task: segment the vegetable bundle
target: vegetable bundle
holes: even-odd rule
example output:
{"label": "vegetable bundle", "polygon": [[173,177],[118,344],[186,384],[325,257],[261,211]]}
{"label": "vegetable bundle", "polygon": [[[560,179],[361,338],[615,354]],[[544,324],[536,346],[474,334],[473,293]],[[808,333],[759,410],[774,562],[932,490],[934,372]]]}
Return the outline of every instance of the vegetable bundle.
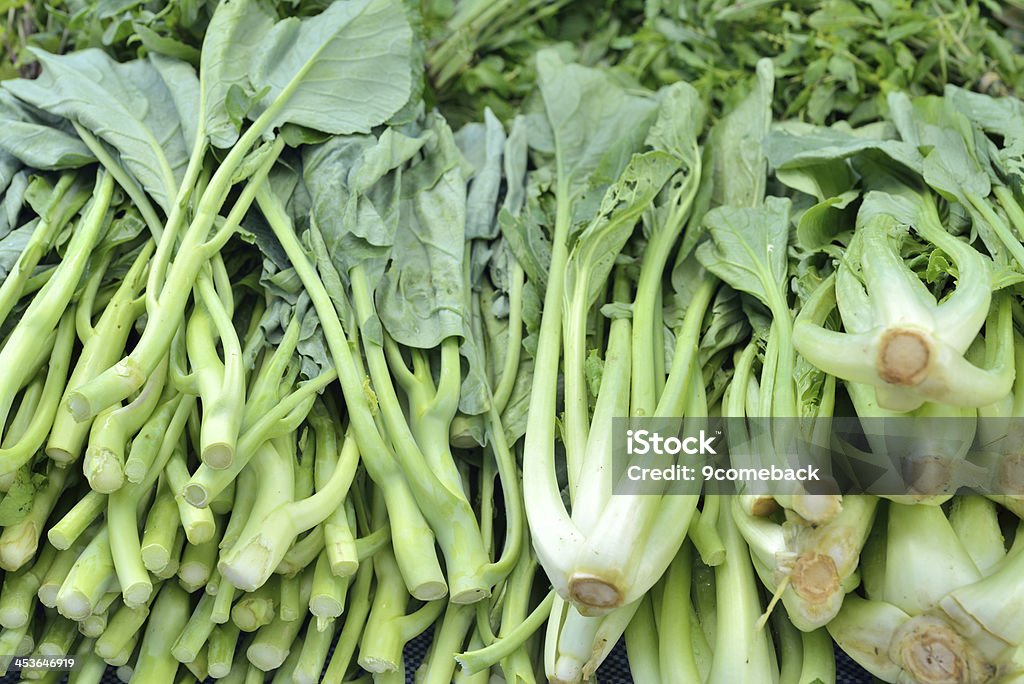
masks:
{"label": "vegetable bundle", "polygon": [[[29,681],[59,681],[63,674],[14,660],[76,657],[71,682],[99,682],[109,665],[127,682],[406,681],[405,644],[432,629],[432,643],[416,681],[588,681],[623,636],[635,682],[835,682],[834,643],[883,681],[1017,681],[1024,626],[1012,608],[1021,593],[1019,517],[1023,511],[1019,457],[979,460],[968,445],[1019,442],[1024,348],[1021,158],[1024,104],[946,84],[930,70],[930,42],[910,40],[882,80],[852,50],[881,56],[841,31],[824,58],[805,44],[769,60],[738,51],[719,63],[745,77],[725,93],[712,66],[723,47],[675,39],[690,12],[709,19],[689,26],[727,36],[755,20],[715,3],[654,3],[605,9],[565,2],[410,6],[397,0],[352,0],[279,9],[254,0],[225,0],[217,4],[81,8],[67,27],[104,27],[102,40],[82,29],[65,55],[32,47],[19,57],[39,75],[2,81],[0,102],[0,667]],[[907,492],[823,492],[804,487],[726,495],[703,483],[658,482],[640,495],[619,492],[624,466],[613,456],[623,420],[728,421],[732,457],[771,458],[792,438],[786,420],[822,431],[843,416],[910,426],[910,435],[868,431],[863,454],[905,452]],[[1009,84],[1019,68],[1012,46],[987,22],[972,35],[996,56],[949,62],[966,73],[998,67]],[[575,22],[642,18],[636,33],[568,46]],[[519,59],[520,72],[467,101],[496,60]],[[824,60],[836,82],[798,84],[791,65]],[[871,3],[884,28],[926,10]],[[789,10],[771,20],[803,27],[804,16]],[[990,496],[956,493],[965,479]],[[859,78],[878,90],[860,102]]]}

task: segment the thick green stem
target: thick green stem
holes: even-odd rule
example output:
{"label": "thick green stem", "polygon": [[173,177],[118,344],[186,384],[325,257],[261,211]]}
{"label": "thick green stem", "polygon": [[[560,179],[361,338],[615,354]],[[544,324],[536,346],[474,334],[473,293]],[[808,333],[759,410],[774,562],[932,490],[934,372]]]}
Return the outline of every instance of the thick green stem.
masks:
{"label": "thick green stem", "polygon": [[[132,329],[132,324],[144,310],[142,300],[136,298],[143,283],[146,266],[154,244],[149,241],[142,249],[97,322],[84,344],[61,400],[62,406],[66,406],[67,397],[70,392],[116,361],[123,352],[124,346]],[[70,411],[62,410],[55,417],[46,448],[47,455],[55,461],[65,463],[74,462],[80,456],[90,429],[90,422],[76,422]]]}
{"label": "thick green stem", "polygon": [[513,628],[507,631],[503,630],[501,637],[492,644],[483,648],[458,654],[456,658],[464,670],[473,673],[484,670],[515,654],[518,649],[548,620],[554,601],[555,596],[554,592],[549,592],[542,602],[524,619]]}
{"label": "thick green stem", "polygon": [[389,447],[379,433],[365,393],[363,379],[332,300],[319,276],[307,257],[278,198],[265,189],[257,198],[263,213],[289,258],[312,301],[323,329],[339,379],[360,453],[369,475],[382,490],[387,504],[388,515],[394,528],[393,541],[396,556],[411,594],[425,601],[443,597],[447,590],[434,547],[434,535],[416,504],[404,475],[399,470]]}
{"label": "thick green stem", "polygon": [[128,396],[142,385],[167,352],[178,329],[196,278],[206,262],[239,224],[258,190],[265,180],[283,145],[283,139],[275,140],[273,153],[267,155],[246,185],[224,224],[209,245],[206,240],[232,183],[234,174],[248,149],[242,151],[243,139],[252,144],[256,139],[246,140],[258,128],[255,122],[222,163],[199,203],[192,223],[183,237],[178,253],[169,270],[155,310],[150,310],[146,327],[136,346],[129,355],[69,395],[68,406],[77,420],[85,420]]}
{"label": "thick green stem", "polygon": [[364,563],[359,568],[356,574],[344,623],[323,679],[326,682],[342,681],[349,668],[370,611],[370,589],[374,573],[372,563]]}
{"label": "thick green stem", "polygon": [[690,600],[692,559],[692,547],[684,542],[663,580],[662,598],[660,604],[653,608],[659,612],[657,637],[660,675],[665,682],[701,681],[692,649],[691,618],[692,605]]}
{"label": "thick green stem", "polygon": [[61,586],[56,597],[56,606],[61,615],[76,620],[82,620],[92,613],[102,598],[116,580],[110,548],[109,529],[104,527],[92,539],[75,562]]}
{"label": "thick green stem", "polygon": [[145,567],[151,572],[158,575],[165,571],[171,563],[177,535],[181,524],[174,495],[169,487],[165,477],[161,477],[156,496],[146,518],[140,552]]}
{"label": "thick green stem", "polygon": [[535,361],[537,372],[531,391],[524,448],[523,481],[532,483],[524,491],[525,508],[538,557],[559,594],[568,595],[568,574],[577,549],[584,540],[563,505],[555,467],[555,424],[562,318],[562,299],[568,254],[567,240],[572,216],[572,206],[568,200],[569,190],[563,182],[557,189],[558,204],[552,246],[552,252]]}
{"label": "thick green stem", "polygon": [[25,518],[15,524],[4,528],[0,536],[0,568],[9,571],[15,571],[21,568],[35,556],[47,520],[63,491],[68,473],[67,471],[52,465],[48,471],[45,486],[36,492],[31,502],[31,506]]}
{"label": "thick green stem", "polygon": [[[382,415],[396,453],[421,510],[433,529],[446,560],[451,600],[457,603],[471,603],[490,595],[490,587],[481,574],[488,561],[474,512],[459,484],[460,480],[450,453],[437,455],[432,459],[427,459],[421,446],[434,450],[447,451],[450,415],[446,421],[421,414],[413,422],[420,435],[415,434],[407,421],[391,380],[391,372],[382,346],[363,335],[363,347]],[[367,276],[360,265],[350,271],[356,311],[361,320],[370,320],[376,315]],[[452,339],[446,355],[455,354],[457,369],[458,343]],[[411,397],[412,409],[416,410],[417,402]]]}
{"label": "thick green stem", "polygon": [[[61,395],[67,376],[75,341],[74,325],[73,321],[75,309],[71,306],[59,324],[53,340],[53,347],[46,372],[45,378],[27,424],[21,434],[9,446],[5,444],[0,450],[0,477],[11,474],[31,460],[43,444],[57,414]],[[15,437],[13,429],[8,431],[7,438]]]}
{"label": "thick green stem", "polygon": [[171,647],[171,652],[175,659],[182,663],[188,663],[195,660],[209,638],[215,625],[211,619],[215,597],[204,593],[200,598],[185,627],[179,634]]}
{"label": "thick green stem", "polygon": [[71,300],[94,248],[107,225],[107,213],[113,193],[113,180],[108,174],[101,174],[97,179],[93,199],[67,246],[64,258],[58,267],[58,271],[34,297],[0,351],[0,426],[4,425],[15,396],[38,368],[32,361],[37,355],[38,341],[50,336]]}
{"label": "thick green stem", "polygon": [[133,679],[142,682],[172,682],[179,667],[179,663],[168,648],[182,631],[188,622],[190,614],[188,595],[173,582],[167,582],[162,588],[154,604],[140,648],[138,658],[135,664]]}
{"label": "thick green stem", "polygon": [[[246,655],[249,661],[264,672],[276,669],[283,664],[294,646],[303,622],[298,619],[286,620],[279,616],[270,623],[260,628],[246,650]],[[300,580],[300,593],[298,601],[300,605],[308,604],[312,583],[312,571],[307,571]]]}
{"label": "thick green stem", "polygon": [[[665,679],[660,670],[659,655],[659,639],[658,628],[655,623],[655,618],[651,595],[647,595],[640,601],[640,605],[626,629],[625,634],[628,659],[631,673],[635,680],[653,684],[659,684],[663,681],[687,681]],[[680,651],[685,648],[685,643],[673,646]]]}
{"label": "thick green stem", "polygon": [[14,266],[0,285],[0,324],[3,324],[19,299],[26,294],[26,287],[39,262],[49,251],[54,241],[62,229],[87,199],[88,195],[80,188],[72,187],[77,177],[72,173],[65,173],[55,184],[45,207],[28,243],[23,250]]}
{"label": "thick green stem", "polygon": [[291,680],[295,684],[319,684],[321,680],[321,674],[327,661],[334,634],[332,629],[319,630],[315,622],[310,620],[297,657]]}
{"label": "thick green stem", "polygon": [[239,637],[240,631],[234,624],[217,625],[210,634],[207,655],[208,671],[210,676],[216,679],[225,678],[231,670],[232,664],[235,659],[235,653]]}

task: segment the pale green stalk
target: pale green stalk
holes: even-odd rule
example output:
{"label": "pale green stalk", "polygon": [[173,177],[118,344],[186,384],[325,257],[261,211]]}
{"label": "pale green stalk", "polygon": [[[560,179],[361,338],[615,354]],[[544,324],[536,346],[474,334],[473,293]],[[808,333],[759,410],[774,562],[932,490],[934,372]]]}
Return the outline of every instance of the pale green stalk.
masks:
{"label": "pale green stalk", "polygon": [[248,427],[243,422],[243,432],[239,439],[235,455],[228,467],[221,469],[213,469],[203,462],[190,478],[184,490],[184,496],[194,507],[207,507],[222,492],[227,489],[248,464],[256,451],[267,441],[292,432],[304,421],[317,395],[336,378],[336,371],[332,369],[324,372],[304,384],[277,403]]}
{"label": "pale green stalk", "polygon": [[224,527],[223,518],[218,516],[215,520],[215,531],[210,539],[199,544],[186,544],[178,571],[178,576],[184,588],[190,592],[194,592],[206,586],[216,565],[221,537]]}
{"label": "pale green stalk", "polygon": [[161,397],[167,373],[167,360],[165,356],[147,380],[140,393],[132,402],[123,407],[109,409],[99,414],[93,421],[83,463],[83,472],[94,490],[109,494],[120,488],[125,483],[125,453],[128,440],[140,430],[154,412]]}
{"label": "pale green stalk", "polygon": [[[446,559],[450,599],[457,603],[472,603],[490,595],[491,583],[481,574],[489,560],[483,546],[478,523],[466,496],[448,446],[448,436],[451,421],[457,411],[458,391],[461,381],[458,340],[450,337],[441,344],[442,364],[437,388],[429,376],[430,370],[424,362],[412,373],[404,365],[390,367],[383,347],[364,334],[362,338],[364,352],[383,420],[406,478],[424,516],[431,526]],[[371,285],[362,265],[356,265],[350,272],[356,315],[363,321],[373,320],[375,312]],[[394,376],[404,384],[414,419],[408,422],[392,381],[393,367],[405,369]]]}
{"label": "pale green stalk", "polygon": [[0,591],[0,628],[17,629],[28,625],[33,614],[38,591],[44,577],[56,559],[58,553],[51,545],[45,545],[43,549],[36,557],[31,567],[26,567],[14,572],[5,573]]}
{"label": "pale green stalk", "polygon": [[106,663],[93,650],[95,642],[93,639],[83,639],[76,648],[75,659],[76,668],[69,674],[68,684],[100,684],[106,671]]}
{"label": "pale green stalk", "polygon": [[111,617],[105,630],[97,639],[95,643],[95,651],[102,659],[112,659],[117,657],[140,631],[145,624],[150,614],[150,605],[146,604],[139,607],[122,606]]}
{"label": "pale green stalk", "polygon": [[296,684],[317,684],[322,681],[321,675],[326,665],[331,644],[334,638],[333,623],[328,628],[321,631],[315,621],[310,620],[308,624],[302,644],[301,649],[293,649],[293,654],[298,655],[292,674],[292,681]]}
{"label": "pale green stalk", "polygon": [[[296,642],[303,621],[298,619],[287,620],[279,615],[269,623],[259,628],[246,650],[246,656],[253,665],[266,672],[282,666]],[[308,571],[301,578],[298,602],[301,606],[308,604],[312,583],[312,572]]]}
{"label": "pale green stalk", "polygon": [[[232,462],[241,426],[245,394],[245,373],[242,363],[242,349],[227,309],[214,288],[211,276],[205,270],[199,273],[197,284],[197,298],[201,303],[194,310],[188,324],[186,336],[188,353],[202,405],[202,422],[200,444],[200,454],[202,462],[219,469],[225,468]],[[223,351],[218,353],[218,340]]]}
{"label": "pale green stalk", "polygon": [[134,668],[133,681],[148,682],[171,682],[179,668],[179,664],[168,647],[184,629],[189,620],[190,610],[188,595],[174,582],[167,582],[163,586],[154,603],[141,644],[138,657]]}
{"label": "pale green stalk", "polygon": [[[692,648],[691,621],[692,606],[690,596],[693,555],[691,545],[684,543],[662,581],[660,605],[652,606],[658,613],[658,627],[656,634],[660,677],[667,682],[702,681],[698,669]],[[630,633],[627,629],[627,647]]]}
{"label": "pale green stalk", "polygon": [[75,173],[68,172],[63,174],[54,185],[30,239],[5,279],[0,285],[0,324],[6,322],[8,316],[19,299],[26,294],[26,286],[41,259],[49,252],[53,242],[66,224],[81,207],[90,195],[81,187],[75,187],[74,184],[78,177]]}
{"label": "pale green stalk", "polygon": [[246,184],[224,223],[211,238],[209,233],[233,182],[233,177],[252,145],[256,143],[271,120],[265,117],[278,107],[279,99],[253,123],[221,164],[196,207],[192,223],[183,236],[174,260],[168,271],[155,308],[150,310],[146,327],[138,343],[129,355],[69,395],[68,405],[77,420],[85,420],[126,397],[139,388],[167,352],[191,293],[192,286],[203,266],[223,245],[240,223],[282,149],[285,142],[279,136]]}
{"label": "pale green stalk", "polygon": [[252,632],[271,622],[276,614],[276,606],[280,593],[280,580],[274,577],[255,591],[243,595],[234,605],[231,610],[231,621],[243,631]]}
{"label": "pale green stalk", "polygon": [[729,653],[729,657],[715,657],[710,675],[709,684],[733,684],[737,682],[773,682],[779,674],[772,671],[768,640],[758,624],[762,609],[748,549],[734,522],[731,506],[722,506],[719,517],[720,533],[726,548],[726,561],[715,568],[717,603],[715,647],[716,654]]}
{"label": "pale green stalk", "polygon": [[469,606],[449,603],[434,633],[430,651],[417,672],[417,681],[421,684],[451,684],[457,664],[456,655],[462,651],[475,618],[475,606]]}
{"label": "pale green stalk", "polygon": [[103,597],[116,582],[116,576],[111,555],[109,535],[109,528],[104,526],[91,540],[74,563],[63,582],[56,596],[56,606],[61,615],[76,620],[82,620],[95,611],[97,605]]}
{"label": "pale green stalk", "polygon": [[76,561],[100,528],[97,526],[89,529],[87,533],[79,537],[69,548],[59,550],[56,556],[41,578],[37,594],[41,603],[48,608],[55,608],[57,604],[57,595],[68,574]]}
{"label": "pale green stalk", "polygon": [[63,550],[71,548],[89,528],[107,507],[107,496],[94,491],[90,490],[79,498],[76,504],[58,521],[47,531],[47,539],[56,549]]}
{"label": "pale green stalk", "polygon": [[353,431],[364,463],[370,476],[381,488],[387,502],[388,515],[395,529],[401,532],[394,535],[393,542],[397,558],[410,593],[420,599],[429,600],[443,597],[447,590],[434,547],[434,535],[417,506],[404,476],[398,468],[390,448],[378,431],[364,390],[363,377],[359,372],[346,334],[330,297],[294,232],[292,224],[279,199],[269,192],[262,192],[258,199],[260,207],[310,296],[322,326],[341,385]]}
{"label": "pale green stalk", "polygon": [[343,626],[324,675],[324,682],[342,681],[349,668],[370,611],[370,590],[374,573],[372,564],[364,563],[357,569]]}
{"label": "pale green stalk", "polygon": [[184,446],[180,445],[172,451],[171,455],[165,466],[165,474],[170,491],[174,493],[179,518],[190,544],[201,544],[210,541],[214,537],[216,530],[216,524],[213,512],[209,507],[201,508],[193,506],[184,496],[184,491],[190,479],[186,459]]}
{"label": "pale green stalk", "polygon": [[305,614],[305,610],[308,606],[308,598],[303,602],[300,597],[300,584],[304,579],[298,575],[286,576],[282,577],[280,584],[279,615],[283,621],[293,621]]}
{"label": "pale green stalk", "polygon": [[[698,497],[695,493],[676,492],[663,497],[655,495],[611,497],[594,528],[601,531],[586,540],[568,578],[568,594],[582,612],[597,615],[619,606],[634,602],[654,584],[668,566],[685,537],[686,529],[696,509]],[[703,384],[690,379],[700,377],[697,362],[699,331],[716,286],[713,280],[705,280],[698,288],[677,331],[676,347],[666,388],[655,409],[655,416],[707,416]],[[645,546],[646,539],[658,539],[658,545]]]}
{"label": "pale green stalk", "polygon": [[[194,405],[194,398],[181,395],[178,399],[167,401],[161,411],[172,414],[167,421],[168,428],[161,442],[148,444],[148,449],[157,452],[154,457],[147,457],[149,469],[145,476],[137,482],[130,482],[109,497],[107,512],[108,525],[117,531],[111,538],[111,550],[119,582],[127,605],[138,606],[148,602],[152,591],[152,583],[147,572],[153,569],[146,565],[139,535],[139,501],[149,496],[154,484],[170,458],[180,437],[186,416]],[[163,565],[161,560],[153,559],[154,567]],[[151,533],[150,544],[155,540]]]}
{"label": "pale green stalk", "polygon": [[171,646],[171,653],[180,663],[189,663],[195,659],[206,643],[215,626],[211,618],[215,598],[208,594],[203,593],[185,625]]}
{"label": "pale green stalk", "polygon": [[318,557],[314,570],[313,586],[309,604],[309,612],[316,617],[315,622],[319,629],[327,629],[332,620],[341,616],[343,612],[351,577],[334,575],[331,570],[326,549]]}
{"label": "pale green stalk", "polygon": [[[207,593],[210,593],[210,586],[216,586],[214,609],[210,619],[217,624],[225,624],[229,622],[231,616],[232,604],[237,592],[236,588],[227,580],[220,576],[215,567],[213,571],[215,576],[207,586]],[[215,585],[212,583],[216,581]]]}
{"label": "pale green stalk", "polygon": [[374,572],[377,582],[369,616],[360,644],[359,665],[371,673],[397,672],[403,665],[403,649],[406,643],[429,627],[439,616],[444,608],[445,601],[430,601],[411,614],[406,613],[409,596],[393,554],[385,548],[373,557]]}
{"label": "pale green stalk", "polygon": [[722,496],[705,493],[702,500],[703,504],[699,512],[695,513],[690,525],[688,532],[689,537],[700,555],[702,561],[707,565],[712,567],[720,564],[725,558],[725,548],[717,529],[717,522]]}
{"label": "pale green stalk", "polygon": [[798,684],[814,684],[818,681],[822,684],[836,684],[836,666],[834,645],[827,631],[823,627],[819,629],[801,633],[803,658]]}
{"label": "pale green stalk", "polygon": [[106,214],[112,197],[113,181],[109,175],[101,172],[97,177],[92,201],[73,233],[57,272],[33,298],[28,308],[24,311],[18,324],[8,337],[0,352],[0,425],[5,424],[16,394],[36,371],[36,365],[30,362],[37,354],[38,341],[51,335],[72,298],[92,251],[106,226]]}
{"label": "pale green stalk", "polygon": [[62,657],[68,655],[79,635],[76,622],[59,616],[53,616],[46,629],[36,644],[33,655],[47,657]]}
{"label": "pale green stalk", "polygon": [[51,464],[48,472],[45,486],[35,492],[28,514],[20,521],[3,529],[0,533],[0,567],[10,572],[20,569],[35,556],[47,520],[63,491],[68,471]]}
{"label": "pale green stalk", "polygon": [[[10,475],[30,461],[43,444],[57,414],[61,393],[66,382],[75,340],[73,320],[76,308],[71,305],[58,324],[56,331],[46,345],[52,347],[45,376],[36,401],[26,403],[27,390],[23,393],[22,404],[7,432],[0,454],[0,477]],[[28,409],[28,404],[32,404],[32,410],[24,429],[15,430],[15,423],[21,416],[22,408]],[[35,387],[35,382],[28,387]]]}
{"label": "pale green stalk", "polygon": [[169,488],[166,476],[160,476],[157,492],[146,519],[140,549],[141,558],[146,569],[155,574],[161,573],[171,564],[176,536],[181,525],[177,506],[173,492]]}
{"label": "pale green stalk", "polygon": [[1004,539],[997,515],[996,505],[990,500],[978,495],[964,495],[954,497],[949,515],[949,523],[957,537],[976,566],[984,574],[988,574],[1006,555]]}
{"label": "pale green stalk", "polygon": [[[650,593],[639,601],[639,606],[625,631],[626,645],[630,671],[635,680],[657,684],[663,681],[673,681],[663,679],[660,669],[660,661],[658,631],[655,621],[655,616]],[[685,642],[675,647],[681,650],[685,649]]]}
{"label": "pale green stalk", "polygon": [[114,590],[107,592],[97,605],[93,613],[78,623],[79,631],[84,637],[94,639],[98,637],[105,631],[111,612],[115,612],[120,606],[121,592]]}
{"label": "pale green stalk", "polygon": [[271,684],[293,684],[295,681],[294,672],[304,646],[304,639],[299,635],[291,645],[291,649],[284,661],[274,672],[271,680]]}
{"label": "pale green stalk", "polygon": [[208,662],[208,668],[210,676],[216,679],[224,678],[230,673],[235,656],[240,630],[234,624],[224,624],[215,626],[209,637],[207,654]]}

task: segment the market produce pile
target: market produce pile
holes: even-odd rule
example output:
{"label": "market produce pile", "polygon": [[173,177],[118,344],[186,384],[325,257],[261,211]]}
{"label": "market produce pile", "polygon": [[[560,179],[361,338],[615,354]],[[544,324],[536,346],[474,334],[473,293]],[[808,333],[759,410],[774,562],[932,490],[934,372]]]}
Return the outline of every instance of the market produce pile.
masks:
{"label": "market produce pile", "polygon": [[[403,646],[427,632],[433,640],[416,682],[588,682],[623,636],[634,682],[835,683],[835,644],[883,682],[1024,682],[1024,494],[1019,460],[968,462],[971,442],[1020,444],[1024,414],[1024,156],[1024,6],[961,0],[792,2],[500,0],[120,3],[103,1],[10,8],[0,103],[0,668],[11,681],[62,682],[65,672],[18,668],[11,658],[77,658],[70,682],[98,684],[110,666],[124,682],[406,682]],[[881,495],[803,490],[722,496],[661,483],[642,496],[612,493],[624,472],[612,451],[621,417],[801,421],[819,427],[840,416],[914,424],[918,489]],[[959,474],[984,473],[987,496],[955,492]],[[879,454],[907,445],[873,433],[861,448]],[[767,452],[785,443],[781,433],[760,442]]]}

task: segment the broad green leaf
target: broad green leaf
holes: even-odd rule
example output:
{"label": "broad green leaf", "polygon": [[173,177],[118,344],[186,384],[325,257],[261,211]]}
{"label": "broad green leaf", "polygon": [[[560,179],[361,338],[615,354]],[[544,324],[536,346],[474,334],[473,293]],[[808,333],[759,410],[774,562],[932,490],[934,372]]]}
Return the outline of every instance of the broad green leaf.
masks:
{"label": "broad green leaf", "polygon": [[524,353],[520,358],[519,366],[511,394],[502,416],[502,421],[509,444],[515,444],[525,433],[531,393],[535,369],[533,357]]}
{"label": "broad green leaf", "polygon": [[574,64],[564,64],[555,49],[546,49],[538,53],[536,58],[538,84],[552,138],[556,158],[558,183],[574,198],[592,182],[591,176],[600,171],[598,183],[609,184],[616,178],[644,137],[656,112],[657,103],[650,97],[629,91],[613,79],[607,72]]}
{"label": "broad green leaf", "polygon": [[705,366],[712,357],[724,351],[732,349],[749,337],[750,329],[747,317],[743,310],[740,297],[734,289],[722,286],[717,292],[711,306],[708,325],[702,334],[699,346],[700,366]]}
{"label": "broad green leaf", "polygon": [[275,18],[264,5],[256,0],[226,0],[219,3],[207,29],[203,44],[200,74],[204,98],[205,131],[213,146],[224,148],[230,148],[238,139],[240,121],[233,121],[228,111],[227,101],[232,88],[239,89],[243,93],[252,91],[250,84],[252,69],[258,54],[266,45],[266,36],[273,26]]}
{"label": "broad green leaf", "polygon": [[944,98],[955,108],[984,130],[996,133],[1003,137],[1020,140],[1024,138],[1024,102],[1014,97],[997,98],[967,90],[948,83],[944,90]]}
{"label": "broad green leaf", "polygon": [[635,155],[616,183],[607,190],[598,213],[580,235],[570,255],[566,273],[566,292],[573,292],[579,287],[585,288],[587,303],[591,303],[607,285],[607,280],[615,261],[632,232],[641,214],[650,204],[678,166],[679,160],[671,154],[654,151]]}
{"label": "broad green leaf", "polygon": [[911,170],[920,174],[924,159],[913,145],[903,141],[867,138],[839,129],[788,123],[776,127],[765,139],[765,148],[768,159],[780,180],[789,186],[813,196],[820,201],[835,197],[853,188],[856,179],[847,162],[849,158],[862,156],[869,151],[876,151]]}
{"label": "broad green leaf", "polygon": [[801,248],[809,250],[818,250],[832,243],[837,237],[853,228],[854,214],[851,204],[860,196],[858,192],[851,190],[819,202],[805,211],[800,217],[797,226],[797,243]]}
{"label": "broad green leaf", "polygon": [[53,170],[82,167],[95,161],[93,154],[78,137],[59,128],[58,120],[45,121],[27,106],[20,102],[8,92],[0,91],[0,149],[19,162],[34,169]]}
{"label": "broad green leaf", "polygon": [[6,191],[21,168],[22,164],[20,160],[5,151],[0,150],[0,191]]}
{"label": "broad green leaf", "polygon": [[418,137],[410,137],[387,128],[379,139],[366,135],[335,137],[323,144],[305,148],[303,164],[304,181],[311,198],[311,214],[340,275],[346,279],[350,269],[357,264],[363,265],[372,283],[376,283],[382,274],[397,230],[398,206],[401,190],[401,176],[393,171],[410,161],[433,136],[428,130]]}
{"label": "broad green leaf", "polygon": [[400,0],[352,0],[330,4],[323,13],[306,19],[286,18],[261,37],[263,44],[251,69],[251,82],[255,88],[269,87],[269,92],[258,102],[249,116],[254,118],[271,109],[270,128],[292,123],[334,134],[365,132],[387,120],[409,101],[412,87],[411,61],[412,31]]}
{"label": "broad green leaf", "polygon": [[0,239],[0,280],[5,279],[9,275],[27,246],[38,223],[38,220],[34,220],[25,225],[10,231]]}
{"label": "broad green leaf", "polygon": [[486,109],[484,122],[467,124],[456,135],[456,140],[463,155],[472,167],[466,211],[466,239],[484,238],[493,239],[497,233],[497,226],[495,221],[496,205],[502,180],[502,157],[506,139],[503,127],[491,111]]}
{"label": "broad green leaf", "polygon": [[790,200],[768,196],[761,207],[721,207],[711,210],[704,218],[711,240],[702,244],[697,251],[698,258],[708,270],[737,290],[751,294],[771,309],[776,316],[784,313],[778,309],[785,305],[785,284],[787,280],[787,258]]}
{"label": "broad green leaf", "polygon": [[3,193],[3,197],[0,201],[0,240],[4,237],[16,226],[18,218],[24,204],[25,194],[29,184],[28,174],[24,171],[20,171],[13,176]]}
{"label": "broad green leaf", "polygon": [[150,55],[150,60],[159,73],[173,100],[182,126],[182,132],[187,149],[191,151],[195,143],[195,137],[200,115],[200,84],[195,71],[189,63],[158,54]]}
{"label": "broad green leaf", "polygon": [[756,79],[750,93],[734,110],[713,127],[709,143],[713,152],[711,169],[713,188],[712,205],[753,206],[759,204],[764,196],[767,179],[767,163],[761,143],[767,134],[771,123],[775,76],[771,61],[766,58],[757,62]]}
{"label": "broad green leaf", "polygon": [[142,44],[152,55],[163,55],[177,60],[181,60],[197,67],[200,62],[200,51],[193,47],[166,35],[163,35],[143,24],[133,23],[131,27]]}
{"label": "broad green leaf", "polygon": [[[652,212],[644,217],[645,238],[668,246],[675,241],[688,222],[692,224],[692,212],[700,187],[702,172],[702,160],[699,138],[704,127],[706,112],[697,92],[690,86],[680,83],[664,89],[660,94],[660,105],[658,117],[648,134],[646,142],[652,149],[668,153],[677,159],[678,167],[658,198]],[[691,230],[680,249],[684,256],[698,240],[697,230]],[[653,255],[653,264],[661,269],[670,256],[665,254]]]}
{"label": "broad green leaf", "polygon": [[517,215],[525,202],[525,183],[527,167],[528,143],[527,121],[525,117],[517,116],[512,123],[506,140],[503,154],[504,180],[506,185],[504,201],[502,207],[513,215]]}
{"label": "broad green leaf", "polygon": [[408,169],[402,181],[399,226],[390,255],[390,262],[377,291],[377,310],[387,333],[401,345],[426,349],[437,347],[445,338],[464,335],[465,296],[463,280],[463,263],[465,248],[466,202],[466,184],[460,164],[461,159],[453,137],[440,115],[433,115],[429,124],[436,134],[433,143],[426,146],[424,160]]}
{"label": "broad green leaf", "polygon": [[513,122],[507,138],[503,155],[504,168],[505,196],[497,217],[497,223],[506,245],[523,268],[529,280],[542,286],[546,281],[546,273],[550,259],[550,243],[539,223],[543,220],[543,211],[538,198],[545,186],[537,181],[542,177],[543,173],[534,173],[527,180],[529,117],[517,116]]}
{"label": "broad green leaf", "polygon": [[188,160],[189,154],[174,99],[150,60],[117,63],[100,50],[92,49],[59,56],[31,49],[43,66],[41,77],[32,81],[20,79],[4,83],[3,87],[32,106],[77,122],[114,148],[125,167],[165,211],[169,211]]}
{"label": "broad green leaf", "polygon": [[[496,320],[493,314],[493,303],[486,299],[486,294],[495,294],[492,288],[484,290],[480,284],[491,253],[491,247],[481,241],[467,241],[472,261],[477,263],[470,270],[478,269],[476,273],[471,273],[468,282],[463,281],[463,290],[466,300],[464,304],[462,341],[460,347],[464,371],[459,396],[459,412],[469,415],[480,415],[489,409],[494,380],[500,372],[498,365],[503,355],[509,352],[507,345],[508,325]],[[486,438],[482,421],[475,421],[474,430],[478,444],[486,444]]]}
{"label": "broad green leaf", "polygon": [[700,151],[697,145],[697,140],[703,131],[707,113],[699,93],[687,83],[677,83],[663,89],[659,94],[660,104],[657,118],[648,133],[646,142],[651,148],[667,152],[674,155],[684,162],[686,166],[693,167],[699,160]]}
{"label": "broad green leaf", "polygon": [[536,198],[528,198],[520,213],[514,214],[505,207],[498,214],[498,222],[503,236],[516,258],[522,266],[529,280],[544,288],[547,281],[547,273],[551,258],[551,244],[545,233],[544,226],[550,226],[553,218],[546,213]]}
{"label": "broad green leaf", "polygon": [[294,318],[299,320],[300,330],[296,351],[301,361],[300,373],[307,380],[334,366],[317,316],[298,276],[292,268],[281,269],[272,261],[265,258],[260,281],[267,298],[267,306],[259,324],[265,339],[271,345],[277,345],[281,340],[286,329]]}

